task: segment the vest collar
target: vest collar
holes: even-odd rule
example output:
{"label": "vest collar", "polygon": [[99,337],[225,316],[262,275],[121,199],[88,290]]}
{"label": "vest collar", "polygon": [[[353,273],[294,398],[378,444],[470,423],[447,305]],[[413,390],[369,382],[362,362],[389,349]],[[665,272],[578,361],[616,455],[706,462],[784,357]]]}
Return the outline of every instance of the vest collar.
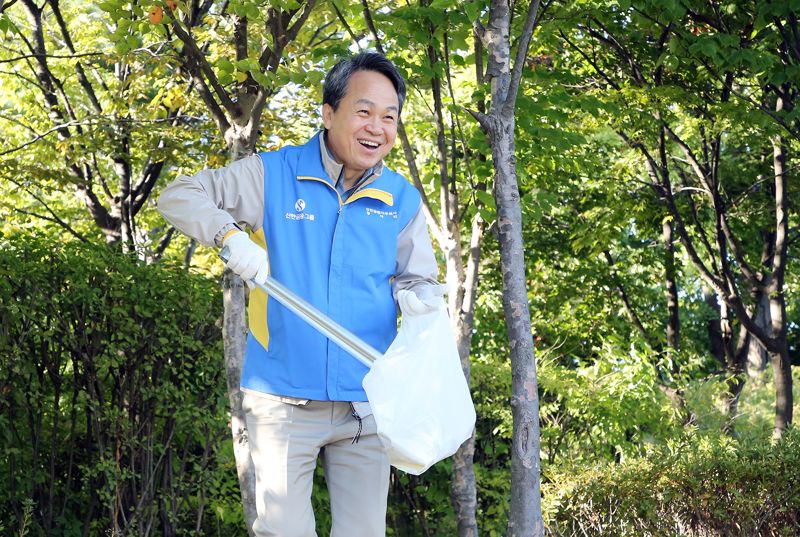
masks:
{"label": "vest collar", "polygon": [[326,183],[334,189],[334,179],[330,176],[324,165],[320,153],[328,151],[321,147],[322,140],[321,135],[316,135],[310,139],[307,143],[302,146],[301,153],[296,170],[297,177],[314,177]]}
{"label": "vest collar", "polygon": [[[314,136],[303,146],[302,155],[297,170],[297,176],[314,177],[322,180],[335,189],[337,181],[341,174],[343,165],[337,162],[329,152],[325,139],[325,131],[323,130]],[[365,176],[359,181],[357,190],[361,190],[376,180],[383,172],[384,164],[381,160],[371,169],[366,171]]]}

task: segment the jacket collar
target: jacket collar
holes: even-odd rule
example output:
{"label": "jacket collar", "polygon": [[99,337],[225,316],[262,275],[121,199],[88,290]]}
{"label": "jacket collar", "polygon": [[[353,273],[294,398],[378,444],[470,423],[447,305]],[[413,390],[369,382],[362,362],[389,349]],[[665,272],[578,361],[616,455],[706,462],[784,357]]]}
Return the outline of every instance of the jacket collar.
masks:
{"label": "jacket collar", "polygon": [[[303,146],[302,155],[297,170],[297,176],[313,176],[328,182],[331,187],[335,188],[341,174],[343,166],[334,159],[327,146],[325,138],[325,131],[321,130]],[[357,184],[358,189],[365,187],[376,180],[383,173],[384,163],[381,161],[367,171]]]}

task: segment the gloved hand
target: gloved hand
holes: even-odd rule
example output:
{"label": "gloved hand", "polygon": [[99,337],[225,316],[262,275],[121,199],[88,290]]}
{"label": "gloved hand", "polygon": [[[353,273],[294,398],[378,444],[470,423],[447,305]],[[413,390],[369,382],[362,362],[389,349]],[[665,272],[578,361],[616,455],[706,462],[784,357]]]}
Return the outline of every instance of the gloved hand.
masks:
{"label": "gloved hand", "polygon": [[230,257],[226,266],[236,273],[252,288],[254,287],[250,280],[263,284],[266,280],[268,273],[268,264],[266,251],[250,239],[247,233],[240,231],[229,235],[222,244],[228,247],[230,252]]}
{"label": "gloved hand", "polygon": [[414,291],[408,290],[401,290],[397,292],[397,300],[403,315],[421,315],[433,312],[446,307],[443,297],[439,296],[427,296],[421,299]]}

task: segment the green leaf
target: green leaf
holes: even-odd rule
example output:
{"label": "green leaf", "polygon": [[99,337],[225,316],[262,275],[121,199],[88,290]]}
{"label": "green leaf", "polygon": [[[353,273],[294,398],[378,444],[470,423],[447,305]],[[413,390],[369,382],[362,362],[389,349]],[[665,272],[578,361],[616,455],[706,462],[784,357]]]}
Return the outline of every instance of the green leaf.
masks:
{"label": "green leaf", "polygon": [[220,72],[229,73],[233,72],[234,66],[232,62],[225,58],[218,59],[216,64],[218,69]]}
{"label": "green leaf", "polygon": [[120,5],[119,2],[108,0],[100,3],[96,5],[102,10],[106,12],[111,13],[119,9]]}
{"label": "green leaf", "polygon": [[466,2],[463,6],[467,16],[471,21],[475,21],[479,19],[480,13],[480,7],[477,2]]}
{"label": "green leaf", "polygon": [[476,198],[481,202],[488,208],[493,209],[495,208],[495,200],[491,193],[485,191],[480,189],[477,189],[473,191]]}
{"label": "green leaf", "polygon": [[246,4],[245,12],[248,19],[253,20],[257,20],[260,14],[259,9],[257,5],[253,3]]}
{"label": "green leaf", "polygon": [[234,79],[233,74],[232,72],[220,72],[218,75],[219,82],[223,85],[228,85],[232,83]]}
{"label": "green leaf", "polygon": [[127,54],[130,50],[130,47],[127,41],[123,39],[116,42],[114,45],[115,50],[121,55]]}
{"label": "green leaf", "polygon": [[260,66],[257,60],[252,58],[247,58],[238,61],[234,64],[237,70],[245,72],[256,70],[260,70]]}
{"label": "green leaf", "polygon": [[259,84],[263,87],[268,89],[271,88],[271,79],[261,71],[255,70],[257,71],[251,71],[250,73],[253,79]]}

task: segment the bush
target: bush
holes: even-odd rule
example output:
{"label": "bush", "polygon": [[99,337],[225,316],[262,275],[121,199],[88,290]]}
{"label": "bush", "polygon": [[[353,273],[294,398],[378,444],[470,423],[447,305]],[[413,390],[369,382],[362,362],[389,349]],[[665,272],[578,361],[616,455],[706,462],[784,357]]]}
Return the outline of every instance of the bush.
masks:
{"label": "bush", "polygon": [[563,471],[551,476],[544,490],[545,515],[550,535],[652,536],[786,536],[800,534],[800,432],[791,428],[777,444],[754,447],[743,447],[733,440],[723,437],[715,440],[686,438],[643,459],[632,460],[622,466],[608,465],[574,473]]}
{"label": "bush", "polygon": [[25,518],[25,501],[34,504],[27,534],[59,536],[113,534],[140,535],[243,534],[238,488],[230,445],[220,331],[221,297],[215,282],[169,266],[147,265],[107,247],[16,236],[0,238],[0,472],[5,482],[0,489],[0,518],[8,530],[17,531]]}

